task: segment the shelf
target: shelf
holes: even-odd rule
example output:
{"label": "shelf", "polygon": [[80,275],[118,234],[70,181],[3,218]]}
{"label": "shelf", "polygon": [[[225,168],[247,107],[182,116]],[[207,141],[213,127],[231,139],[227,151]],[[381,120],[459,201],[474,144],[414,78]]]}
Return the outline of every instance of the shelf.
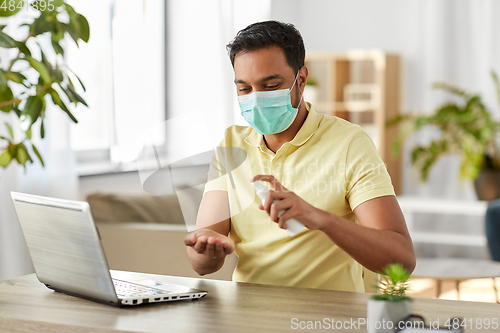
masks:
{"label": "shelf", "polygon": [[374,141],[380,156],[386,165],[392,181],[396,194],[400,194],[402,187],[402,163],[401,156],[395,159],[391,153],[392,144],[397,134],[397,127],[385,128],[386,121],[400,114],[401,94],[401,61],[398,55],[378,50],[351,50],[343,53],[328,53],[324,52],[310,53],[306,54],[306,65],[309,71],[309,76],[317,80],[316,91],[316,101],[311,101],[317,112],[339,117],[361,126],[368,132]]}
{"label": "shelf", "polygon": [[435,199],[404,196],[398,196],[398,201],[401,207],[404,212],[412,212],[429,213],[453,215],[456,214],[472,216],[484,216],[488,205],[488,201],[470,200],[471,201],[461,200]]}
{"label": "shelf", "polygon": [[[414,243],[425,243],[451,245],[472,246],[476,246],[483,247],[487,245],[487,241],[485,235],[474,235],[431,232],[419,232],[415,231],[415,214],[421,213],[425,214],[460,215],[480,217],[481,223],[484,223],[484,216],[489,202],[473,200],[468,201],[464,200],[456,200],[433,198],[425,198],[406,196],[399,196],[398,201],[405,217],[410,234]],[[439,219],[436,219],[437,223],[439,223]],[[454,232],[456,230],[449,230]]]}
{"label": "shelf", "polygon": [[450,234],[439,233],[421,232],[412,232],[410,234],[414,243],[426,243],[435,244],[452,245],[473,246],[477,246],[482,247],[487,245],[487,241],[485,236],[481,236]]}

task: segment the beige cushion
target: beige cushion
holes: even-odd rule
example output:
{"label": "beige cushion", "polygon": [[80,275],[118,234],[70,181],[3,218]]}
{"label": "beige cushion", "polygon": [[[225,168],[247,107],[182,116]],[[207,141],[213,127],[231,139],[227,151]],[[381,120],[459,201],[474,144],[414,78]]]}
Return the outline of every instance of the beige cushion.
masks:
{"label": "beige cushion", "polygon": [[147,222],[177,224],[184,224],[184,219],[176,194],[162,195],[153,195],[145,193],[132,194],[130,193],[99,193],[93,193],[87,196],[87,201],[91,207],[93,216],[96,222]]}
{"label": "beige cushion", "polygon": [[[122,270],[158,274],[191,277],[201,277],[193,269],[187,256],[184,239],[188,233],[185,226],[179,225],[149,223],[117,223],[107,222],[97,224],[104,250],[110,269]],[[233,253],[226,257],[223,267],[217,272],[203,276],[203,278],[228,280],[232,280],[232,274],[237,262],[237,256]]]}

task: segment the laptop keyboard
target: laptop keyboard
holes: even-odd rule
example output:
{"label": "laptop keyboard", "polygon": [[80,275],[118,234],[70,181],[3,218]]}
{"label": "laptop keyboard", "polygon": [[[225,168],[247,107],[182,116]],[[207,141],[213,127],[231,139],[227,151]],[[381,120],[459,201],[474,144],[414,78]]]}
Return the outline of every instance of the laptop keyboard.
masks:
{"label": "laptop keyboard", "polygon": [[120,280],[112,279],[114,284],[117,295],[123,297],[132,297],[149,296],[161,294],[168,294],[169,292],[167,291],[149,287]]}

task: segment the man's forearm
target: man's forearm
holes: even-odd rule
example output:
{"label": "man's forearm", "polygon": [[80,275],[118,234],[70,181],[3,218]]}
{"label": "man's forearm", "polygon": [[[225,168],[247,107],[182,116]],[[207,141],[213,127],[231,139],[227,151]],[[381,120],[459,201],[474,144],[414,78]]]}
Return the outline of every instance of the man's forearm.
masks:
{"label": "man's forearm", "polygon": [[205,255],[197,252],[191,247],[187,247],[187,254],[192,267],[199,275],[203,275],[213,273],[219,270],[223,265],[226,257],[220,258],[209,258]]}
{"label": "man's forearm", "polygon": [[401,263],[411,274],[415,265],[415,259],[413,253],[413,246],[410,239],[399,233],[391,230],[379,230],[365,227],[325,211],[323,216],[325,220],[324,227],[320,229],[337,245],[363,266],[375,272],[380,272],[388,263]]}

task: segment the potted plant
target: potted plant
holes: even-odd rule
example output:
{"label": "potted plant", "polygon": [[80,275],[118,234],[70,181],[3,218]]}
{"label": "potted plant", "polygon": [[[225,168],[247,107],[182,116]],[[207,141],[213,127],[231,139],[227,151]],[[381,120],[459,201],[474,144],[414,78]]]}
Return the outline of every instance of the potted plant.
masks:
{"label": "potted plant", "polygon": [[[0,111],[7,113],[13,112],[19,119],[14,124],[4,123],[7,130],[7,136],[0,136],[0,167],[6,168],[13,160],[25,167],[27,162],[33,163],[33,153],[44,164],[41,153],[31,141],[32,137],[32,126],[37,125],[40,129],[40,137],[44,138],[45,134],[44,121],[47,103],[51,101],[56,107],[66,113],[73,122],[77,122],[69,107],[70,103],[87,105],[85,101],[78,93],[73,82],[78,81],[84,92],[85,87],[79,78],[64,64],[64,50],[60,44],[65,36],[69,36],[78,45],[79,41],[88,42],[90,34],[89,25],[85,17],[74,10],[74,8],[63,0],[17,0],[15,1],[3,1],[0,7],[0,17],[6,17],[14,15],[23,15],[27,11],[38,13],[34,19],[32,15],[25,15],[26,21],[18,28],[26,30],[26,36],[20,40],[15,39],[3,31],[6,25],[0,25],[0,48],[15,50],[16,54],[15,58],[9,62],[2,58],[0,65]],[[46,55],[47,50],[42,47],[42,39],[46,40],[57,56],[50,62]],[[29,75],[30,71],[38,74],[34,81]],[[16,126],[21,130],[15,132]],[[15,135],[19,131],[21,135]]]}
{"label": "potted plant", "polygon": [[375,294],[369,299],[367,309],[368,333],[395,332],[399,321],[404,319],[411,314],[412,304],[412,298],[405,296],[406,291],[408,288],[407,283],[410,275],[401,264],[390,264],[385,267],[381,273],[380,294]]}
{"label": "potted plant", "polygon": [[[492,200],[500,197],[500,155],[499,142],[500,122],[493,120],[487,108],[483,103],[480,95],[466,91],[458,87],[446,83],[438,82],[433,84],[434,88],[446,91],[457,97],[459,102],[449,102],[442,105],[433,113],[429,115],[401,115],[389,121],[387,125],[392,126],[398,124],[402,125],[393,144],[392,151],[395,156],[399,153],[404,139],[426,126],[432,125],[438,128],[440,133],[439,137],[431,141],[426,145],[415,145],[411,151],[411,163],[419,168],[422,181],[426,181],[433,165],[441,158],[447,155],[457,155],[461,157],[460,176],[466,179],[474,179],[477,196],[481,200]],[[491,74],[495,85],[499,103],[500,103],[500,83],[497,74],[493,70]]]}

